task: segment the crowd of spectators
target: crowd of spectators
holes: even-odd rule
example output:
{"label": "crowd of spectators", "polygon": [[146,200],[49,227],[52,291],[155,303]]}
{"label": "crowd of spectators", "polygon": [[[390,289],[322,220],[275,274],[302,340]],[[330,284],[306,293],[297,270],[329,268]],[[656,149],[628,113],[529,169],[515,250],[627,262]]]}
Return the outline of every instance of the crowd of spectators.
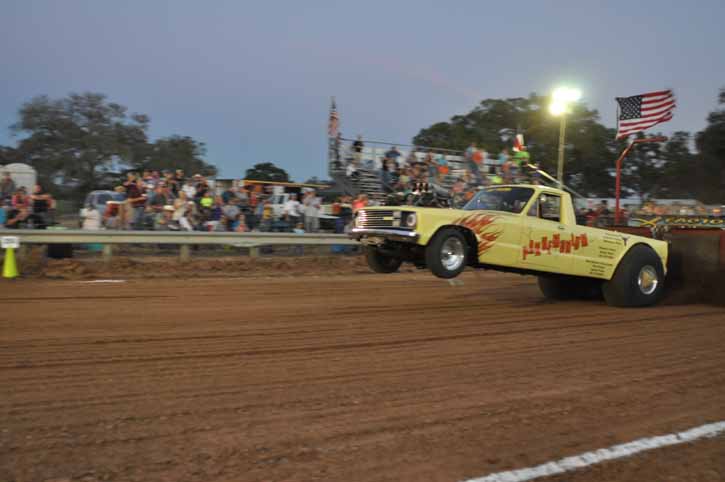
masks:
{"label": "crowd of spectators", "polygon": [[512,153],[506,148],[496,155],[492,155],[473,143],[463,152],[435,149],[412,148],[407,155],[398,150],[397,146],[389,147],[380,160],[365,158],[365,143],[360,135],[356,140],[347,148],[343,147],[341,138],[336,142],[335,167],[339,170],[344,170],[347,177],[354,181],[359,180],[361,170],[371,170],[379,174],[381,190],[384,194],[397,193],[407,194],[416,190],[417,186],[424,184],[448,191],[453,201],[453,205],[461,205],[471,198],[478,187],[494,184],[528,182],[539,183],[538,175],[535,170],[526,167],[533,164],[525,147],[521,147]]}
{"label": "crowd of spectators", "polygon": [[52,224],[56,205],[55,200],[40,184],[35,184],[30,194],[25,187],[16,185],[9,173],[5,172],[0,179],[0,226],[8,229],[23,228],[30,228],[43,229]]}
{"label": "crowd of spectators", "polygon": [[82,213],[84,229],[156,230],[165,231],[228,231],[236,232],[259,231],[294,232],[314,232],[319,231],[320,199],[312,189],[306,192],[300,201],[293,193],[283,206],[282,212],[275,212],[272,193],[252,186],[232,185],[220,192],[204,176],[197,174],[187,178],[181,170],[173,172],[145,171],[140,175],[130,172],[124,182],[115,188],[116,197],[105,204],[104,211],[100,213],[92,203],[85,206]]}

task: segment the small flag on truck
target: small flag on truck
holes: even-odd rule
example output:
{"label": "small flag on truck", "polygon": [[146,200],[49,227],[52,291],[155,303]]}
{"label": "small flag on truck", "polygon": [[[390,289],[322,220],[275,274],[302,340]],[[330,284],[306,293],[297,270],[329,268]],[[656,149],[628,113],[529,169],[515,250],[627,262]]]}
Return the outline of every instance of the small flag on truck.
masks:
{"label": "small flag on truck", "polygon": [[618,125],[616,138],[620,139],[632,134],[643,131],[657,124],[671,120],[673,116],[673,111],[676,105],[675,99],[672,89],[658,91],[627,97],[617,97],[616,100],[618,104]]}

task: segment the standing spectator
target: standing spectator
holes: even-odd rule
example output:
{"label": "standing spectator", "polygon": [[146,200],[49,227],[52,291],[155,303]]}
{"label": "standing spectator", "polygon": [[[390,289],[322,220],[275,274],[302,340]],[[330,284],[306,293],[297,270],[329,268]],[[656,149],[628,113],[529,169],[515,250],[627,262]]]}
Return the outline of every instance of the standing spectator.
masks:
{"label": "standing spectator", "polygon": [[508,148],[504,148],[499,155],[494,165],[494,170],[491,174],[498,174],[500,175],[504,165],[508,162],[509,158],[509,153]]}
{"label": "standing spectator", "polygon": [[144,212],[147,198],[139,182],[137,181],[135,173],[131,172],[127,174],[127,179],[123,186],[125,187],[127,196],[127,203],[129,207],[131,215],[130,220],[130,227],[133,229],[144,229]]}
{"label": "standing spectator", "polygon": [[437,154],[436,161],[436,177],[439,183],[443,182],[446,176],[448,175],[449,171],[448,163],[444,154]]}
{"label": "standing spectator", "polygon": [[4,172],[2,180],[0,180],[0,200],[7,200],[11,198],[17,190],[16,185],[11,176],[9,172]]}
{"label": "standing spectator", "polygon": [[39,183],[34,186],[33,194],[30,196],[32,205],[32,213],[31,218],[33,221],[33,226],[37,229],[44,229],[48,226],[49,222],[48,216],[50,211],[53,207],[53,199],[51,195],[45,191]]}
{"label": "standing spectator", "polygon": [[174,174],[172,178],[172,185],[170,186],[174,197],[178,197],[179,192],[184,184],[184,171],[180,169],[177,169]]}
{"label": "standing spectator", "polygon": [[362,162],[362,160],[364,145],[361,135],[358,135],[356,140],[352,144],[355,163],[359,166]]}
{"label": "standing spectator", "polygon": [[401,156],[401,154],[398,150],[396,146],[392,146],[384,155],[386,159],[394,161],[397,165],[398,161],[398,160]]}
{"label": "standing spectator", "polygon": [[283,214],[286,222],[291,226],[296,226],[300,221],[300,216],[302,212],[302,207],[300,203],[297,198],[297,194],[291,193],[288,200],[285,203],[283,209]]}
{"label": "standing spectator", "polygon": [[266,198],[262,201],[258,202],[258,210],[260,222],[260,231],[267,232],[271,231],[273,218],[273,208],[271,199]]}
{"label": "standing spectator", "polygon": [[472,162],[470,163],[471,169],[472,174],[476,180],[476,182],[480,184],[483,183],[483,174],[485,167],[485,151],[482,149],[476,149],[472,156]]}
{"label": "standing spectator", "polygon": [[344,196],[341,200],[340,211],[339,215],[343,225],[341,232],[346,232],[352,221],[353,217],[352,204],[352,200],[350,196]]}
{"label": "standing spectator", "polygon": [[305,195],[303,200],[304,210],[304,224],[306,232],[317,232],[319,229],[319,212],[321,205],[320,198],[317,197],[314,190],[310,190]]}
{"label": "standing spectator", "polygon": [[381,174],[381,178],[383,190],[386,193],[392,192],[394,184],[393,174],[391,172],[391,166],[394,165],[392,162],[383,162]]}

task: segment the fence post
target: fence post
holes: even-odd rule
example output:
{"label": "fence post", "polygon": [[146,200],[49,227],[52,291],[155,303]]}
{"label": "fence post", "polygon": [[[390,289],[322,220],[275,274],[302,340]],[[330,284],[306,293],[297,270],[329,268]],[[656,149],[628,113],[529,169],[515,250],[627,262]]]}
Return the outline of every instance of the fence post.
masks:
{"label": "fence post", "polygon": [[184,263],[189,262],[191,258],[191,254],[190,245],[186,244],[182,244],[181,246],[180,244],[180,261]]}
{"label": "fence post", "polygon": [[249,248],[249,256],[253,258],[259,257],[260,255],[259,247],[255,246],[253,246]]}
{"label": "fence post", "polygon": [[111,261],[113,252],[113,245],[111,244],[104,244],[103,247],[102,251],[102,255],[103,261],[107,263]]}

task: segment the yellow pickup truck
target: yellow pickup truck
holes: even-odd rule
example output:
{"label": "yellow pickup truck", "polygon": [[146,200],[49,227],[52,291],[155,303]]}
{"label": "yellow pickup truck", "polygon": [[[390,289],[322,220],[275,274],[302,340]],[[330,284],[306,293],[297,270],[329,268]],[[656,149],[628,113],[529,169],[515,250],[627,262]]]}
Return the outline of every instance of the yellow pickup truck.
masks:
{"label": "yellow pickup truck", "polygon": [[350,236],[364,243],[368,265],[374,272],[389,273],[397,271],[403,262],[410,262],[421,268],[426,267],[435,275],[442,278],[456,278],[467,266],[536,275],[541,292],[548,298],[561,299],[602,294],[608,304],[616,306],[648,306],[656,303],[662,295],[667,264],[668,244],[663,241],[608,230],[577,225],[571,196],[565,191],[541,185],[505,185],[486,188],[480,191],[461,209],[447,209],[406,206],[392,206],[364,208],[356,212]]}

